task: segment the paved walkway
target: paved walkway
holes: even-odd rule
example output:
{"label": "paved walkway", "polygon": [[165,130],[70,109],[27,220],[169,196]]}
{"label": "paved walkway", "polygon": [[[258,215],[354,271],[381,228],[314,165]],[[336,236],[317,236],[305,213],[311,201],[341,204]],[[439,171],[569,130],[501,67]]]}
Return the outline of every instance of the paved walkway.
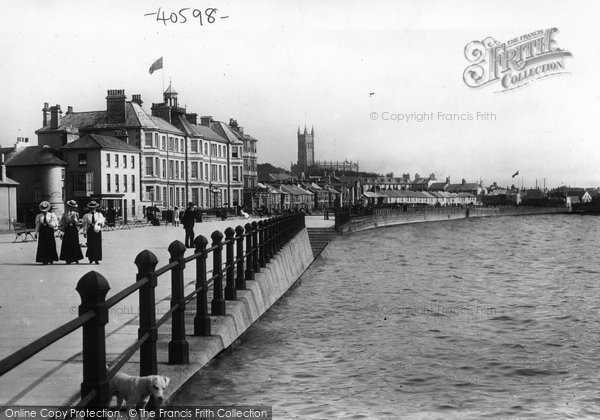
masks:
{"label": "paved walkway", "polygon": [[[13,243],[14,233],[0,234],[0,341],[0,359],[5,357],[57,327],[77,316],[80,299],[75,287],[79,279],[90,270],[95,270],[105,276],[111,287],[108,297],[134,282],[137,269],[133,261],[138,253],[147,248],[157,255],[159,268],[168,263],[169,255],[167,248],[173,240],[185,240],[183,227],[163,226],[146,226],[103,233],[103,259],[99,265],[91,265],[85,260],[76,265],[67,265],[60,262],[45,266],[34,262],[37,242]],[[0,404],[62,404],[68,399],[72,386],[64,387],[64,377],[74,377],[81,381],[80,363],[81,334],[79,329],[0,378]],[[111,308],[107,330],[107,357],[109,361],[126,347],[125,338],[129,339],[137,330],[137,322],[130,322],[137,317],[137,293]],[[247,223],[245,219],[229,219],[222,221],[196,224],[195,233],[209,238],[212,232]],[[169,309],[170,275],[160,277],[156,293],[157,301],[162,299],[157,308],[157,318]],[[308,216],[305,223],[310,227],[322,227],[333,226],[334,220],[323,220],[323,216]],[[193,282],[194,270],[186,270],[186,283]],[[208,270],[213,267],[208,260]],[[62,244],[57,239],[57,248]],[[192,290],[190,285],[185,293]]]}

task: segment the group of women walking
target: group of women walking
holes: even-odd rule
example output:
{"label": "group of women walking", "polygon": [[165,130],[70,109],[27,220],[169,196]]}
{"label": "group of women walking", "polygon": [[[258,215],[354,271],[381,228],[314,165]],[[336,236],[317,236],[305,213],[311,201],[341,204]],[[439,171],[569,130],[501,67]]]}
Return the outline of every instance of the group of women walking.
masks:
{"label": "group of women walking", "polygon": [[[79,215],[77,202],[70,199],[59,223],[57,216],[51,212],[51,205],[47,200],[39,204],[40,213],[36,217],[35,222],[36,238],[38,242],[36,261],[45,265],[60,260],[56,248],[55,232],[60,229],[62,233],[62,244],[60,252],[60,259],[68,264],[77,263],[84,258],[81,249],[79,238]],[[81,221],[84,238],[87,238],[87,247],[86,256],[90,263],[98,264],[102,257],[102,229],[105,223],[104,215],[97,211],[99,204],[92,200],[87,206],[89,212],[84,215]]]}

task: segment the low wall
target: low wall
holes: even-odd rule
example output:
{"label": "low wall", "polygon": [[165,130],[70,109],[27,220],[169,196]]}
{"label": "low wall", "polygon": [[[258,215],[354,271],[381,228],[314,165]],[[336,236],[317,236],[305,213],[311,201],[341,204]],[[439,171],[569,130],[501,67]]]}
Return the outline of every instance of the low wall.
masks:
{"label": "low wall", "polygon": [[442,207],[404,212],[399,209],[384,209],[372,215],[355,217],[341,227],[341,234],[349,233],[379,227],[412,223],[460,219],[470,217],[489,217],[543,214],[567,213],[568,209],[564,208],[544,207],[516,207],[508,206],[506,207]]}

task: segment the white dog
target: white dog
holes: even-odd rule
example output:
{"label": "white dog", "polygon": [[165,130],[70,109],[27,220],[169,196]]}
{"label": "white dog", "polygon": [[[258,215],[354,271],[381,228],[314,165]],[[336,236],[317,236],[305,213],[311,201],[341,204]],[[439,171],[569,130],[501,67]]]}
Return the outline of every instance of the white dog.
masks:
{"label": "white dog", "polygon": [[137,376],[131,376],[119,371],[109,382],[111,399],[114,394],[117,398],[117,410],[121,409],[124,399],[127,403],[127,407],[140,409],[145,407],[151,395],[161,404],[164,399],[164,392],[170,381],[168,377],[157,375],[153,375],[141,377]]}

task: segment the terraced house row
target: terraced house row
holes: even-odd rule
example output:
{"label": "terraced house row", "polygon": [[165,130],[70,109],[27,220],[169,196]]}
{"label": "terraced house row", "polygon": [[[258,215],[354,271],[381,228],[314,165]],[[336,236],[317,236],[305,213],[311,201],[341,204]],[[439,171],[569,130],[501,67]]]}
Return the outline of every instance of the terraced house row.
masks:
{"label": "terraced house row", "polygon": [[63,116],[60,105],[50,106],[44,103],[42,127],[36,131],[39,145],[33,146],[20,142],[12,149],[4,149],[7,172],[12,179],[20,184],[17,190],[17,213],[19,219],[27,218],[26,213],[41,200],[48,200],[62,212],[63,203],[72,197],[83,203],[97,199],[106,210],[114,209],[119,217],[142,215],[147,207],[157,206],[166,209],[180,208],[190,201],[200,208],[245,206],[248,210],[253,207],[251,190],[257,186],[257,139],[245,133],[243,128],[233,119],[226,123],[192,113],[179,105],[177,93],[170,83],[163,95],[163,102],[152,104],[150,115],[144,110],[141,95],[134,94],[129,101],[123,89],[107,90],[106,110],[77,112],[70,105]]}

